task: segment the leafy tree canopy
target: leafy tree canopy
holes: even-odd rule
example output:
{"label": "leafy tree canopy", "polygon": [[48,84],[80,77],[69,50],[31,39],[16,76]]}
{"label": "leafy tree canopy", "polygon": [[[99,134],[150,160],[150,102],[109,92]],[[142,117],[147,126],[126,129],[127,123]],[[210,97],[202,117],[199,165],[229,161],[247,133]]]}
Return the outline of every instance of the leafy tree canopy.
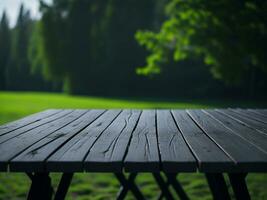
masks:
{"label": "leafy tree canopy", "polygon": [[267,71],[267,58],[266,54],[267,50],[267,1],[257,0],[244,0],[240,1],[222,0],[213,1],[199,0],[171,0],[166,7],[166,11],[168,18],[162,25],[160,31],[156,33],[151,31],[141,31],[137,32],[136,37],[140,44],[146,47],[151,53],[147,58],[147,62],[146,66],[137,69],[137,73],[146,75],[160,73],[161,67],[172,59],[178,61],[190,58],[201,58],[209,66],[214,77],[221,79],[228,83],[239,83],[247,72],[256,68]]}

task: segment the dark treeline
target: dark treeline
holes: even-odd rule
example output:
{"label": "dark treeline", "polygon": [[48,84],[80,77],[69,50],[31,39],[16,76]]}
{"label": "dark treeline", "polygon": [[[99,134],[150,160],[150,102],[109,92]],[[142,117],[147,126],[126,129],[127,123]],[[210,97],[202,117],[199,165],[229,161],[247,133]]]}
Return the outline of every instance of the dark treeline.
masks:
{"label": "dark treeline", "polygon": [[47,81],[43,78],[41,73],[33,73],[32,65],[28,55],[30,46],[30,42],[35,23],[30,17],[30,12],[21,5],[15,27],[11,29],[9,25],[8,17],[4,11],[1,19],[0,30],[0,90],[18,90],[51,91],[55,91],[53,84]]}
{"label": "dark treeline", "polygon": [[214,79],[208,68],[200,59],[192,58],[179,62],[169,61],[159,75],[143,76],[136,73],[137,67],[145,65],[148,54],[146,50],[138,44],[135,38],[136,32],[140,30],[149,30],[158,31],[162,22],[165,20],[164,7],[170,0],[146,0],[142,1],[130,0],[75,0],[54,0],[52,4],[47,4],[40,2],[41,19],[36,21],[31,19],[28,11],[21,7],[15,28],[8,27],[8,18],[4,12],[1,19],[0,30],[0,90],[62,91],[72,94],[79,94],[107,96],[143,96],[167,98],[180,97],[225,97],[229,96],[242,97],[247,97],[253,85],[253,96],[263,97],[267,88],[266,75],[259,70],[253,71],[253,84],[251,84],[251,75],[245,76],[241,84],[233,86]]}

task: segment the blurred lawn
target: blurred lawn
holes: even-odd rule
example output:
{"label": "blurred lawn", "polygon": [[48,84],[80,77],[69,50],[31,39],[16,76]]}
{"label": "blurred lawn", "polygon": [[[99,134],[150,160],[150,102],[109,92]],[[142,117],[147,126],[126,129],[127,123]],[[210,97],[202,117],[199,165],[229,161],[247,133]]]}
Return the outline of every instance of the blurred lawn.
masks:
{"label": "blurred lawn", "polygon": [[[224,107],[267,107],[267,102],[239,101],[226,100],[222,101],[214,100],[188,100],[170,101],[147,99],[140,100],[136,99],[108,98],[82,97],[74,97],[61,94],[43,93],[9,92],[0,92],[0,124],[2,124],[19,118],[29,114],[49,108],[201,108]],[[112,174],[80,173],[75,174],[67,199],[114,199],[119,188],[119,184]],[[29,179],[24,174],[18,173],[0,173],[0,200],[19,199],[25,199],[30,183]],[[180,174],[179,179],[187,192],[190,198],[200,200],[211,199],[210,193],[205,180],[203,174]],[[267,198],[267,174],[250,174],[247,179],[248,184],[252,199],[262,200]],[[159,192],[158,188],[150,174],[140,174],[137,179],[137,182],[148,199],[156,199]],[[54,188],[57,185],[60,174],[52,174]],[[134,199],[130,195],[128,199]]]}

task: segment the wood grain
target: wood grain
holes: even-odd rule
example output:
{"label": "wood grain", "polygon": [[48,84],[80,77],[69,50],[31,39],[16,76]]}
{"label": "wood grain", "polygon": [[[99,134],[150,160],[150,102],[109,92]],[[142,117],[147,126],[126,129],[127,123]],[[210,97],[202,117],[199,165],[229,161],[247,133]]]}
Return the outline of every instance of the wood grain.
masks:
{"label": "wood grain", "polygon": [[139,121],[135,130],[134,130],[127,154],[124,162],[125,170],[130,172],[141,171],[151,171],[155,172],[160,170],[159,154],[156,131],[156,114],[155,110],[143,110]]}

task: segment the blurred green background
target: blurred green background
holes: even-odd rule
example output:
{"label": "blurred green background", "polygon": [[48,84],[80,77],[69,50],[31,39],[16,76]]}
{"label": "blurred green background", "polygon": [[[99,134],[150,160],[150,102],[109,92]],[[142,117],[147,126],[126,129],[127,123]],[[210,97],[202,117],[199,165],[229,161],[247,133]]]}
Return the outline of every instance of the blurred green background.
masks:
{"label": "blurred green background", "polygon": [[18,19],[13,19],[10,26],[8,13],[15,4],[19,4],[19,0],[2,0],[0,6],[0,90],[63,92],[70,94],[89,95],[109,97],[119,97],[190,98],[213,98],[266,99],[267,77],[267,38],[267,5],[266,1],[237,1],[221,0],[217,1],[193,0],[186,1],[180,0],[89,0],[68,0],[24,1],[29,5],[34,2],[39,7],[38,18],[33,18],[30,11],[23,4],[15,11]]}
{"label": "blurred green background", "polygon": [[[0,5],[0,124],[49,108],[200,108],[229,107],[258,108],[267,107],[267,1],[247,0],[241,1],[219,0],[215,1],[195,0],[90,0],[55,0],[37,1],[1,0]],[[120,186],[111,174],[79,174],[74,177],[67,199],[113,199]],[[24,174],[0,173],[0,199],[25,199],[30,182]],[[191,199],[212,199],[203,174],[180,174],[180,179]],[[247,180],[252,199],[267,199],[267,174],[250,174]],[[148,198],[155,199],[159,191],[150,174],[141,174],[137,181]],[[37,5],[37,14],[32,14],[31,4]],[[55,187],[60,175],[52,174]],[[14,20],[10,13],[16,13],[16,19]]]}

